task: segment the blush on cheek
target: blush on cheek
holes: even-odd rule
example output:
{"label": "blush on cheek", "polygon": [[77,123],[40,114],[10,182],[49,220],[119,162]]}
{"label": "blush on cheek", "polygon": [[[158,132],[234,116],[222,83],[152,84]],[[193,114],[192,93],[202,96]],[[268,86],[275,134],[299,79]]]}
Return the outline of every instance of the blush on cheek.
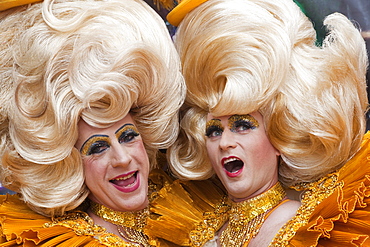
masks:
{"label": "blush on cheek", "polygon": [[207,154],[209,158],[210,160],[211,158],[211,154],[215,153],[213,145],[211,145],[207,140],[206,143],[206,148]]}
{"label": "blush on cheek", "polygon": [[[142,168],[146,168],[148,170],[150,169],[150,165],[148,155],[146,151],[145,147],[142,141],[141,140],[137,148],[137,153],[138,153],[142,154],[140,155],[141,159],[141,164],[144,165],[146,166]],[[147,175],[148,175],[148,174],[144,174]],[[149,171],[147,172],[149,173]]]}

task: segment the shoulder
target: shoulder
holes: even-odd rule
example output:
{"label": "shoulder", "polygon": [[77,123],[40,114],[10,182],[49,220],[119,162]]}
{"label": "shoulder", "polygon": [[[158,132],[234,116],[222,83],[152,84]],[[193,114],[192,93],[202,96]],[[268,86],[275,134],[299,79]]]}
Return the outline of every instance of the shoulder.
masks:
{"label": "shoulder", "polygon": [[299,201],[291,200],[286,200],[273,210],[270,214],[265,220],[259,232],[255,238],[250,241],[250,246],[268,246],[270,242],[274,239],[275,236],[283,226],[293,218],[296,214],[297,209],[299,208],[301,204]]}
{"label": "shoulder", "polygon": [[288,242],[293,245],[299,245],[303,243],[308,246],[324,245],[329,243],[335,246],[341,246],[355,242],[360,246],[370,246],[370,240],[370,148],[369,144],[370,134],[366,134],[364,138],[361,148],[352,159],[347,162],[342,168],[314,182],[301,184],[294,189],[303,190],[301,202],[302,204],[297,211],[297,213],[279,233],[274,239],[275,243],[285,246]]}
{"label": "shoulder", "polygon": [[292,217],[296,215],[296,212],[301,205],[302,204],[298,201],[292,200],[287,200],[287,201],[278,206],[270,215],[266,220],[267,221],[275,222],[276,224],[283,223],[283,224],[290,220]]}

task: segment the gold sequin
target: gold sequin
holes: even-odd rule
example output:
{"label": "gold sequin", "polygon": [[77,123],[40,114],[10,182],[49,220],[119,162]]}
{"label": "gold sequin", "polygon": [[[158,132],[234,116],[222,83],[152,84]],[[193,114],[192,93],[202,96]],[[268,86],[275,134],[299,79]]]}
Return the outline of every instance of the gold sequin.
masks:
{"label": "gold sequin", "polygon": [[226,228],[221,234],[220,241],[222,247],[242,246],[247,243],[257,235],[269,211],[277,206],[286,196],[285,191],[279,182],[278,182],[269,190],[257,196],[242,202],[234,203],[236,202],[231,202],[231,209],[229,215],[229,222]]}
{"label": "gold sequin", "polygon": [[227,202],[228,200],[226,196],[225,196],[220,203],[219,202],[213,212],[205,212],[203,216],[204,220],[199,223],[194,230],[190,231],[190,237],[191,245],[196,247],[205,245],[204,244],[208,241],[214,238],[215,232],[219,229],[224,225],[228,218],[228,212],[231,206]]}
{"label": "gold sequin", "polygon": [[146,224],[147,217],[149,216],[149,209],[147,208],[139,211],[131,212],[126,212],[116,211],[95,202],[91,201],[90,204],[90,208],[93,213],[101,218],[106,221],[118,225],[128,227],[134,229],[138,231],[142,231]]}

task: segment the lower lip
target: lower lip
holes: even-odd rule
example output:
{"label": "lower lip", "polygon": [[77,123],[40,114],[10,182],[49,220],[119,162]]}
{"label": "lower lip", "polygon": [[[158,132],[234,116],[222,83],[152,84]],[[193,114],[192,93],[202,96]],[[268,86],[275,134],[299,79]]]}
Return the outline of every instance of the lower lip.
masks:
{"label": "lower lip", "polygon": [[114,187],[120,191],[125,193],[129,193],[134,191],[138,189],[140,185],[140,181],[139,172],[137,172],[136,179],[134,183],[134,184],[131,185],[127,187],[121,187],[114,184],[113,185]]}
{"label": "lower lip", "polygon": [[228,171],[224,168],[224,170],[226,174],[228,177],[233,177],[231,178],[239,176],[242,172],[244,168],[244,165],[241,169],[234,173],[232,173]]}

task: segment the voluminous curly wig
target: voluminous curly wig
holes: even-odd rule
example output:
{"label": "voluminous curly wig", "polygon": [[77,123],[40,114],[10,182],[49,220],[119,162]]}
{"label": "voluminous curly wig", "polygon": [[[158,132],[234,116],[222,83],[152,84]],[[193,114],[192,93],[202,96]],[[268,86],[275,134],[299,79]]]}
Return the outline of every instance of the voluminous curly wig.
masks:
{"label": "voluminous curly wig", "polygon": [[78,134],[77,122],[82,119],[91,126],[104,128],[108,127],[131,112],[143,139],[151,163],[154,167],[157,149],[166,148],[175,141],[178,131],[178,109],[182,105],[185,95],[185,85],[180,70],[179,58],[163,21],[143,0],[108,0],[104,1],[62,0],[48,1],[15,8],[0,13],[0,82],[1,91],[0,126],[2,158],[2,183],[9,188],[21,194],[23,199],[35,211],[48,216],[60,215],[79,206],[89,193],[85,185],[83,167],[79,152],[74,147]]}

